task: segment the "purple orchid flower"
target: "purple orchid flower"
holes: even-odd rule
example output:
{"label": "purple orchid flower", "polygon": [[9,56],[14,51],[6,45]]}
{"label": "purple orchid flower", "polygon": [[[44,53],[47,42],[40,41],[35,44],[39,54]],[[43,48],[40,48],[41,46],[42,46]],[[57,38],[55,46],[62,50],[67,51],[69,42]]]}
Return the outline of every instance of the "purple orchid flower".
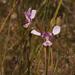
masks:
{"label": "purple orchid flower", "polygon": [[43,42],[44,47],[45,46],[52,46],[52,41],[54,36],[60,33],[61,28],[59,27],[61,26],[55,26],[52,31],[53,32],[44,32],[42,33],[35,30],[35,29],[31,31],[31,35],[32,34],[39,36],[40,36],[46,40]]}
{"label": "purple orchid flower", "polygon": [[36,12],[36,10],[32,10],[30,7],[27,12],[26,10],[24,13],[26,19],[26,23],[24,24],[24,28],[28,28],[31,23],[31,21],[35,18]]}

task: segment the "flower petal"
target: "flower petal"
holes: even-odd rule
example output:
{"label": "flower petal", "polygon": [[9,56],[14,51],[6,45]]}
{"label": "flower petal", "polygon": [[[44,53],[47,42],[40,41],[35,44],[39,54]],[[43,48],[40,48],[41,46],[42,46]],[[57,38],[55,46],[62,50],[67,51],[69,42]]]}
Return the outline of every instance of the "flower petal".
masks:
{"label": "flower petal", "polygon": [[45,46],[51,46],[52,44],[52,42],[50,41],[46,41],[42,44]]}
{"label": "flower petal", "polygon": [[32,32],[30,33],[38,36],[41,36],[41,33],[39,32],[34,29],[35,30],[30,31]]}
{"label": "flower petal", "polygon": [[27,10],[24,14],[28,16],[28,18],[31,14],[32,9],[30,8],[29,7],[28,12]]}
{"label": "flower petal", "polygon": [[30,19],[34,19],[36,14],[36,10],[32,10],[31,14]]}
{"label": "flower petal", "polygon": [[60,26],[55,26],[52,31],[53,35],[55,35],[59,34],[61,29]]}
{"label": "flower petal", "polygon": [[29,22],[31,21],[31,20],[27,14],[28,13],[24,12],[26,20]]}
{"label": "flower petal", "polygon": [[24,25],[23,26],[24,28],[28,28],[30,24],[30,22],[29,22]]}
{"label": "flower petal", "polygon": [[32,10],[31,7],[30,7],[27,12],[28,13],[30,14],[31,10]]}

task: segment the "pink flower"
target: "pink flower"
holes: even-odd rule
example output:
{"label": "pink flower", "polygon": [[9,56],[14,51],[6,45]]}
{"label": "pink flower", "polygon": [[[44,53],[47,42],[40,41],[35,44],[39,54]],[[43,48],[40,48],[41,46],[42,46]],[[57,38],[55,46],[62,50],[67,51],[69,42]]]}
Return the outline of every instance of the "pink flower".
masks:
{"label": "pink flower", "polygon": [[42,33],[35,30],[35,29],[31,31],[31,35],[32,34],[39,36],[40,36],[46,40],[43,42],[44,47],[45,46],[52,46],[52,41],[54,36],[60,33],[61,29],[60,26],[55,26],[52,31],[53,32],[44,32]]}
{"label": "pink flower", "polygon": [[36,13],[36,10],[32,10],[30,7],[27,12],[26,10],[24,13],[26,20],[25,25],[24,23],[24,28],[28,28],[32,21],[35,17]]}

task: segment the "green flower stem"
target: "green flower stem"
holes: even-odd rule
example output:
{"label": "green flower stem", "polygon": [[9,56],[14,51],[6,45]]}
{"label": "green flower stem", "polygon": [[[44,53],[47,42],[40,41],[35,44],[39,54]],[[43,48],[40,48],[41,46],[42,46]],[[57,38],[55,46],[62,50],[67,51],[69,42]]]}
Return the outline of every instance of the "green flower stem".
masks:
{"label": "green flower stem", "polygon": [[48,57],[49,51],[49,47],[45,47],[47,48],[44,48],[45,54],[45,75],[48,75]]}

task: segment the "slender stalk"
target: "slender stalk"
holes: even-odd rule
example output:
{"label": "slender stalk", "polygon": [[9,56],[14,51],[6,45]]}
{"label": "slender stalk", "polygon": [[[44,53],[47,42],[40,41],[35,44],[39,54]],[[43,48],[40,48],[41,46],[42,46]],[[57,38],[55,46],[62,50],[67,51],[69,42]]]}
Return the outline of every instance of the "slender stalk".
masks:
{"label": "slender stalk", "polygon": [[31,45],[31,35],[29,30],[29,37],[28,41],[29,43],[29,47],[27,55],[28,65],[27,66],[28,68],[27,75],[30,75],[30,68],[31,64],[30,57]]}
{"label": "slender stalk", "polygon": [[28,33],[27,31],[28,35],[27,39],[24,45],[24,49],[26,57],[25,58],[26,63],[25,63],[27,66],[27,68],[25,72],[26,72],[26,75],[30,75],[30,51],[31,47],[30,49],[31,42],[29,41],[31,41],[31,37],[29,35],[29,31]]}
{"label": "slender stalk", "polygon": [[27,75],[30,75],[30,58],[29,60],[30,54],[30,50],[28,53],[28,67],[27,65],[28,68]]}
{"label": "slender stalk", "polygon": [[48,75],[48,51],[49,53],[48,48],[47,46],[45,49],[44,47],[45,53],[45,75]]}
{"label": "slender stalk", "polygon": [[53,53],[51,48],[50,52],[51,50],[51,66],[53,70],[53,65],[54,67],[53,62]]}

